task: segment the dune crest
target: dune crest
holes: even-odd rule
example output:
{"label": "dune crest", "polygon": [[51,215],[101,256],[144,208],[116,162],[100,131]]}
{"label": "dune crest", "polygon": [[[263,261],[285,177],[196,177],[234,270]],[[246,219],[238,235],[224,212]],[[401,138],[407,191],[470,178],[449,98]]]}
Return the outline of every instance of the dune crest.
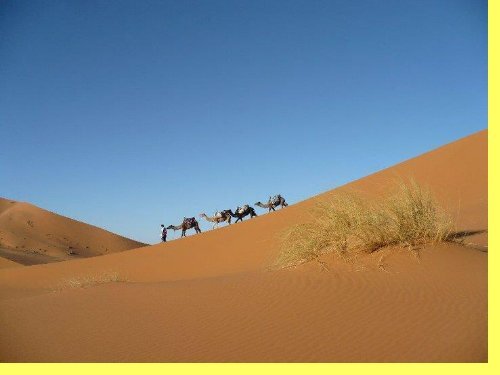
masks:
{"label": "dune crest", "polygon": [[77,258],[90,257],[127,250],[146,245],[142,243],[126,238],[97,227],[62,216],[27,203],[0,198],[0,256],[26,265],[46,263]]}

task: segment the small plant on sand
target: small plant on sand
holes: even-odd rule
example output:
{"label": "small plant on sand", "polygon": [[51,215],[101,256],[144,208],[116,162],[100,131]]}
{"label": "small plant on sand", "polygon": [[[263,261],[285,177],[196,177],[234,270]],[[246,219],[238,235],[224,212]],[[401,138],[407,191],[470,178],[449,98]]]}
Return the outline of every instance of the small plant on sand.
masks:
{"label": "small plant on sand", "polygon": [[451,219],[437,203],[429,190],[412,181],[408,183],[401,183],[392,195],[376,200],[369,200],[353,193],[338,193],[328,200],[317,204],[311,211],[312,218],[309,222],[293,226],[284,232],[282,238],[282,251],[277,261],[277,267],[288,267],[316,259],[324,254],[332,253],[344,260],[351,260],[362,253],[370,253],[386,246],[400,246],[410,248],[423,244],[447,241],[451,238],[453,225]]}
{"label": "small plant on sand", "polygon": [[123,277],[117,272],[101,272],[103,273],[93,274],[66,279],[61,282],[56,290],[60,290],[70,288],[85,288],[100,284],[115,282],[126,282],[129,280]]}

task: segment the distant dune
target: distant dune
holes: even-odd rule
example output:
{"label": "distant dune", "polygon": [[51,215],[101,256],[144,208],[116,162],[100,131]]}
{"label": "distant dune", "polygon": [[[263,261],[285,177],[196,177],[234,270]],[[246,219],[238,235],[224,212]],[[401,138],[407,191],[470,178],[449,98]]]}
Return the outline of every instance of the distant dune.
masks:
{"label": "distant dune", "polygon": [[5,258],[0,257],[0,269],[5,268],[12,267],[16,267],[23,266],[20,264]]}
{"label": "distant dune", "polygon": [[145,244],[111,233],[100,228],[90,225],[50,212],[27,203],[0,198],[0,256],[24,264],[37,264],[70,259],[77,257],[89,257],[127,250],[145,245]]}
{"label": "distant dune", "polygon": [[[484,362],[488,360],[487,333],[487,130],[475,134],[346,185],[270,214],[258,209],[259,217],[230,226],[162,244],[91,258],[26,267],[7,267],[0,270],[0,361],[25,362],[61,361],[190,362]],[[323,264],[312,262],[295,268],[277,271],[270,269],[279,253],[279,234],[286,228],[307,218],[308,211],[314,204],[340,189],[354,190],[374,199],[400,179],[411,178],[431,188],[439,200],[456,218],[459,231],[477,233],[464,239],[467,245],[447,244],[426,247],[417,254],[400,249],[382,249],[354,263],[345,263],[328,256],[322,258]],[[99,237],[93,245],[105,246]]]}

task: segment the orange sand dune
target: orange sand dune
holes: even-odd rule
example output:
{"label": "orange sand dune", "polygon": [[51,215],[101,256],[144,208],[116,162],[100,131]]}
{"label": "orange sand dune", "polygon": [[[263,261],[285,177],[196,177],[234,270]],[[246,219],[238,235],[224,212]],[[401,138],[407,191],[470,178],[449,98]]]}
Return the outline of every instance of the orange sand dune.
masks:
{"label": "orange sand dune", "polygon": [[17,267],[22,266],[22,265],[11,260],[4,258],[0,257],[0,269],[4,268],[13,267]]}
{"label": "orange sand dune", "polygon": [[[276,212],[260,216],[246,222],[163,244],[93,258],[27,267],[0,269],[0,329],[0,361],[320,361],[325,362],[360,361],[487,361],[487,238],[484,232],[466,239],[474,246],[443,245],[425,248],[418,258],[402,250],[386,249],[369,256],[355,264],[344,264],[327,257],[328,273],[315,262],[291,270],[269,271],[279,251],[278,235],[284,228],[307,217],[307,212],[317,199],[326,199],[331,191]],[[458,229],[465,231],[487,231],[487,131],[483,131],[339,188],[353,189],[374,197],[386,191],[396,178],[411,178],[430,187],[445,206],[458,217]],[[88,284],[86,288],[70,288],[76,283]]]}
{"label": "orange sand dune", "polygon": [[88,257],[121,251],[139,247],[145,244],[117,235],[96,227],[47,211],[27,203],[13,201],[8,199],[0,198],[0,256],[25,264],[38,264],[69,259],[77,257]]}
{"label": "orange sand dune", "polygon": [[371,269],[322,272],[318,270],[244,273],[205,279],[184,280],[175,282],[111,283],[85,289],[69,290],[3,301],[0,313],[4,333],[0,340],[3,361],[128,361],[221,362],[368,361],[485,361],[487,352],[486,255],[453,246],[429,250],[418,263],[404,254],[388,260],[390,273]]}

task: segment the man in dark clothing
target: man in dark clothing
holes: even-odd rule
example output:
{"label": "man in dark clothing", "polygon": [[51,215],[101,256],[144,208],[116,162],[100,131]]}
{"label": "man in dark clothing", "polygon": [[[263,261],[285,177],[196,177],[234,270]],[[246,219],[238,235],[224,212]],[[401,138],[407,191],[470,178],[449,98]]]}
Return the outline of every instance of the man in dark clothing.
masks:
{"label": "man in dark clothing", "polygon": [[161,238],[162,242],[166,242],[167,234],[167,228],[163,225],[165,224],[161,224]]}

